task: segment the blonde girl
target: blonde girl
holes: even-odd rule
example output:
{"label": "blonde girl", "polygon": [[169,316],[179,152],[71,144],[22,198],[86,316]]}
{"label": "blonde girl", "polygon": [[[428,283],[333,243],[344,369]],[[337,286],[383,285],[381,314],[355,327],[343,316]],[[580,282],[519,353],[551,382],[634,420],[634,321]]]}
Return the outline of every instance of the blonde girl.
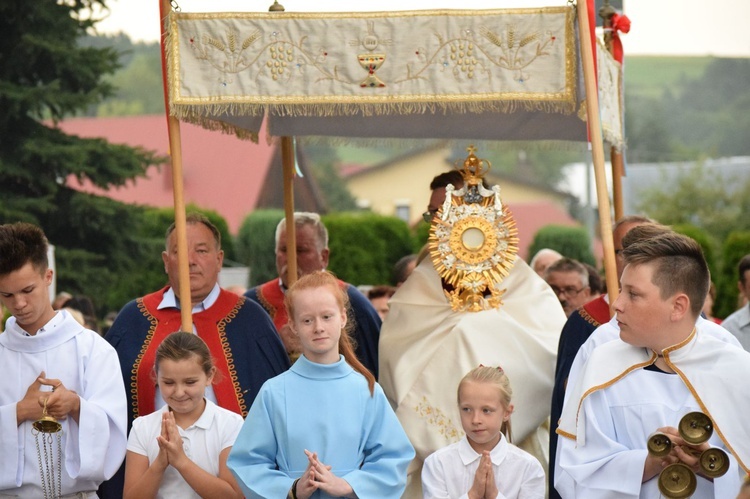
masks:
{"label": "blonde girl", "polygon": [[156,376],[160,391],[167,405],[154,413],[135,419],[128,440],[124,492],[124,498],[241,498],[242,494],[226,465],[227,456],[243,422],[241,416],[218,406],[204,397],[206,388],[211,385],[216,372],[208,348],[201,338],[192,333],[176,332],[167,336],[157,349],[155,361]]}
{"label": "blonde girl", "polygon": [[508,377],[500,367],[480,366],[465,375],[459,384],[457,397],[462,426],[466,435],[460,441],[438,450],[426,458],[422,472],[423,498],[502,499],[543,499],[545,495],[545,476],[542,466],[533,456],[511,444],[511,426],[510,417],[514,408],[511,402],[512,391]]}
{"label": "blonde girl", "polygon": [[289,371],[267,381],[256,398],[229,457],[228,465],[248,498],[290,498],[299,499],[339,497],[399,499],[405,487],[407,466],[414,456],[414,451],[382,391],[372,375],[356,358],[350,336],[352,326],[347,317],[348,298],[339,281],[329,272],[317,271],[302,277],[287,291],[285,302],[293,334],[300,340],[302,354]]}

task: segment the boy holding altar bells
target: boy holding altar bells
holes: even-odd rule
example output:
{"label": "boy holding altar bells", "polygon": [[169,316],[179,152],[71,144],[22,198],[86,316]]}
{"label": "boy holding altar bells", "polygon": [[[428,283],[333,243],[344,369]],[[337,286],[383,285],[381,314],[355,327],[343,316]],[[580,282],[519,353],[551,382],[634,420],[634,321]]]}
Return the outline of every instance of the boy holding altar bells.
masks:
{"label": "boy holding altar bells", "polygon": [[[746,418],[750,411],[750,385],[736,381],[750,379],[750,353],[707,334],[695,326],[710,284],[709,270],[699,245],[688,237],[670,232],[631,245],[623,251],[625,266],[621,279],[621,291],[614,304],[621,337],[594,348],[579,377],[568,388],[571,392],[564,405],[558,431],[561,469],[573,480],[573,490],[559,490],[563,498],[659,498],[658,476],[667,464],[682,462],[697,473],[697,488],[693,497],[733,498],[741,486],[738,466],[746,473],[750,464],[750,428]],[[677,427],[682,416],[693,411],[703,412],[711,418],[714,428],[711,439],[697,446],[688,445],[680,438]],[[697,456],[708,447],[722,447],[729,455],[729,472],[712,480],[702,475]],[[653,457],[647,451],[648,437],[656,431],[666,433],[674,444],[668,457]]]}
{"label": "boy holding altar bells", "polygon": [[[53,310],[49,294],[53,273],[47,258],[48,242],[40,227],[26,223],[0,224],[0,301],[11,314],[0,337],[0,497],[95,497],[98,485],[113,475],[124,459],[126,448],[126,400],[124,384],[119,371],[116,351],[98,334],[82,326],[65,310]],[[57,433],[41,434],[34,423],[44,417],[54,418],[60,425]]]}

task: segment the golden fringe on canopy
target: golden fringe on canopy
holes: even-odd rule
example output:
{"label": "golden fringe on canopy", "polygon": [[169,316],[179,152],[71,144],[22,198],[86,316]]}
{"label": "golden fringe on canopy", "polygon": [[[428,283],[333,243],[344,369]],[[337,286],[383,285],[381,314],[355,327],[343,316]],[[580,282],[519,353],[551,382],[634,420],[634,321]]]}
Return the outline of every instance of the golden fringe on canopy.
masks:
{"label": "golden fringe on canopy", "polygon": [[172,115],[188,121],[201,118],[226,114],[233,115],[262,116],[260,115],[329,117],[361,115],[365,116],[423,114],[427,113],[436,114],[475,113],[491,112],[512,113],[520,110],[550,112],[570,114],[576,109],[568,103],[536,101],[464,101],[448,99],[441,101],[370,103],[319,103],[311,104],[299,103],[277,104],[221,103],[209,103],[197,105],[184,104],[171,106]]}
{"label": "golden fringe on canopy", "polygon": [[[265,13],[172,13],[165,19],[167,36],[165,43],[170,114],[184,121],[244,136],[252,136],[233,119],[224,120],[222,115],[258,117],[264,115],[317,117],[476,113],[528,111],[567,114],[576,113],[578,74],[573,9],[569,7],[472,11],[463,10],[419,11],[388,13],[286,13],[282,16]],[[374,57],[379,65],[367,65]]]}

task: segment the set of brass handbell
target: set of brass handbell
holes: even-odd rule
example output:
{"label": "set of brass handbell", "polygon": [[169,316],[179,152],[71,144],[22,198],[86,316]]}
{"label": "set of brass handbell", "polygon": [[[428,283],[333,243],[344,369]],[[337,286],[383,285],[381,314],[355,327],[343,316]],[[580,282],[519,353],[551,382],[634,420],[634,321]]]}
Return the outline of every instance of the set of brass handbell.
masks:
{"label": "set of brass handbell", "polygon": [[[675,463],[667,466],[660,473],[658,480],[658,486],[661,493],[664,497],[672,499],[681,499],[690,497],[695,491],[697,486],[697,480],[695,474],[690,467],[683,463]],[[691,445],[699,445],[709,440],[713,432],[713,423],[707,415],[700,412],[690,412],[681,418],[678,428],[679,435],[687,443]],[[729,463],[728,455],[720,448],[709,448],[699,454],[699,463],[703,475],[710,478],[716,478],[722,476],[728,471]],[[661,433],[655,433],[649,437],[647,445],[649,454],[656,457],[663,457],[669,455],[673,444],[668,435]]]}

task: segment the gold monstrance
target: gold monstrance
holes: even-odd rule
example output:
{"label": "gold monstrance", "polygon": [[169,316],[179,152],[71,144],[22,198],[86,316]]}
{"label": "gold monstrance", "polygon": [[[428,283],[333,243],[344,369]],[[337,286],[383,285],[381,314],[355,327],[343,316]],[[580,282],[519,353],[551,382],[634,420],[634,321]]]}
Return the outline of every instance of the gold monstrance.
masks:
{"label": "gold monstrance", "polygon": [[445,201],[433,220],[428,241],[431,258],[439,274],[450,289],[444,290],[453,310],[473,312],[497,308],[503,304],[501,298],[506,290],[498,288],[513,266],[518,249],[517,229],[513,217],[500,200],[500,187],[496,185],[488,190],[483,184],[483,177],[491,166],[489,162],[476,156],[474,145],[467,148],[469,154],[463,162],[463,168],[455,167],[462,173],[464,184],[459,190],[452,185],[447,185]]}

